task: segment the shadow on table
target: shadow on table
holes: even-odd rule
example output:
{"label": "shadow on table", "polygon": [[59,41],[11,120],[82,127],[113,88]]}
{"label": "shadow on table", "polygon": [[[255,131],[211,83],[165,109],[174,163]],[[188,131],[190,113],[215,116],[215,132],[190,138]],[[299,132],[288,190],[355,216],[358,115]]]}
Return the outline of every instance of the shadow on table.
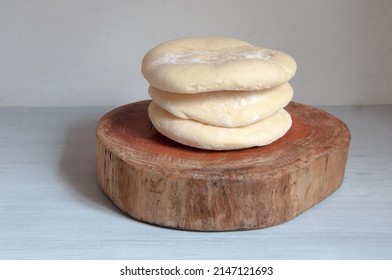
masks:
{"label": "shadow on table", "polygon": [[59,164],[60,171],[64,179],[72,189],[79,197],[81,202],[97,208],[109,210],[122,215],[126,216],[123,212],[116,207],[113,203],[103,192],[100,188],[97,181],[96,176],[95,147],[95,131],[99,118],[99,116],[92,118],[90,113],[89,118],[87,118],[81,113],[80,121],[72,123],[68,128],[66,132],[66,136],[63,148],[61,160]]}

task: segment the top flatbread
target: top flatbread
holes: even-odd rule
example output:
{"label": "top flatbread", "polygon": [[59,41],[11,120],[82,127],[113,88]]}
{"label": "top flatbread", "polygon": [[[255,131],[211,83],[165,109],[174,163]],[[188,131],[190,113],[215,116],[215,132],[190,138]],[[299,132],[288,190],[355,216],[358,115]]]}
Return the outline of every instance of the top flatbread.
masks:
{"label": "top flatbread", "polygon": [[142,60],[142,73],[150,85],[165,91],[181,93],[194,93],[227,90],[260,90],[277,86],[287,82],[294,76],[297,67],[296,63],[292,57],[282,52],[254,46],[246,42],[234,39],[219,37],[190,37],[167,41],[150,50]]}

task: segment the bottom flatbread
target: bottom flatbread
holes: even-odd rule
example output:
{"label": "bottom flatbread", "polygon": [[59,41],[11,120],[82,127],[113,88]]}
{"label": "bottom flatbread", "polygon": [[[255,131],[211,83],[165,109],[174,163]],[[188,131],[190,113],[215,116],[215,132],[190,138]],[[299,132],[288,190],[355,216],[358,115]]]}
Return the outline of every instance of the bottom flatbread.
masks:
{"label": "bottom flatbread", "polygon": [[148,113],[151,121],[154,126],[160,133],[173,140],[182,144],[202,149],[211,150],[230,150],[247,148],[267,145],[275,141],[280,138],[290,129],[292,122],[290,114],[283,109],[258,122],[245,126],[234,128],[228,128],[209,125],[204,123],[192,120],[179,118],[169,113],[160,107],[153,101],[149,104]]}

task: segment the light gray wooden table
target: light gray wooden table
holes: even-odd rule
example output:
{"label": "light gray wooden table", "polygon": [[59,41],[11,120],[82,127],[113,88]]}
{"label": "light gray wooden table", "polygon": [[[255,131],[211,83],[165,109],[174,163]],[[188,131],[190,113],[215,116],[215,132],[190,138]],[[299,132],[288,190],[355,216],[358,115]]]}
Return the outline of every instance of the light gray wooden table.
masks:
{"label": "light gray wooden table", "polygon": [[290,222],[266,229],[249,231],[210,233],[182,231],[158,227],[137,221],[120,212],[101,191],[95,179],[95,127],[100,117],[113,107],[60,107],[52,108],[0,107],[0,259],[392,259],[392,105],[375,106],[330,106],[320,107],[346,122],[351,131],[352,139],[345,179],[341,188],[327,199]]}

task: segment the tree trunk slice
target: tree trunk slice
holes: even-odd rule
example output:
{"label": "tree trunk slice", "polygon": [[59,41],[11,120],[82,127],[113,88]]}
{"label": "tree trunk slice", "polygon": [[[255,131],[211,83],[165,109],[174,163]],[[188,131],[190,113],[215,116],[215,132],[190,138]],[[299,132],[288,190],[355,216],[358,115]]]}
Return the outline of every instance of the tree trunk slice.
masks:
{"label": "tree trunk slice", "polygon": [[152,125],[148,117],[147,108],[150,101],[146,100],[122,106],[104,115],[99,121],[96,132],[97,179],[104,193],[122,210],[138,220],[167,227],[200,231],[222,231],[264,228],[288,221],[302,213],[327,197],[340,187],[343,180],[350,141],[350,132],[346,125],[335,117],[319,109],[298,103],[291,102],[285,109],[292,115],[293,125],[285,136],[268,146],[229,151],[211,151],[192,148],[173,141],[160,134]]}

